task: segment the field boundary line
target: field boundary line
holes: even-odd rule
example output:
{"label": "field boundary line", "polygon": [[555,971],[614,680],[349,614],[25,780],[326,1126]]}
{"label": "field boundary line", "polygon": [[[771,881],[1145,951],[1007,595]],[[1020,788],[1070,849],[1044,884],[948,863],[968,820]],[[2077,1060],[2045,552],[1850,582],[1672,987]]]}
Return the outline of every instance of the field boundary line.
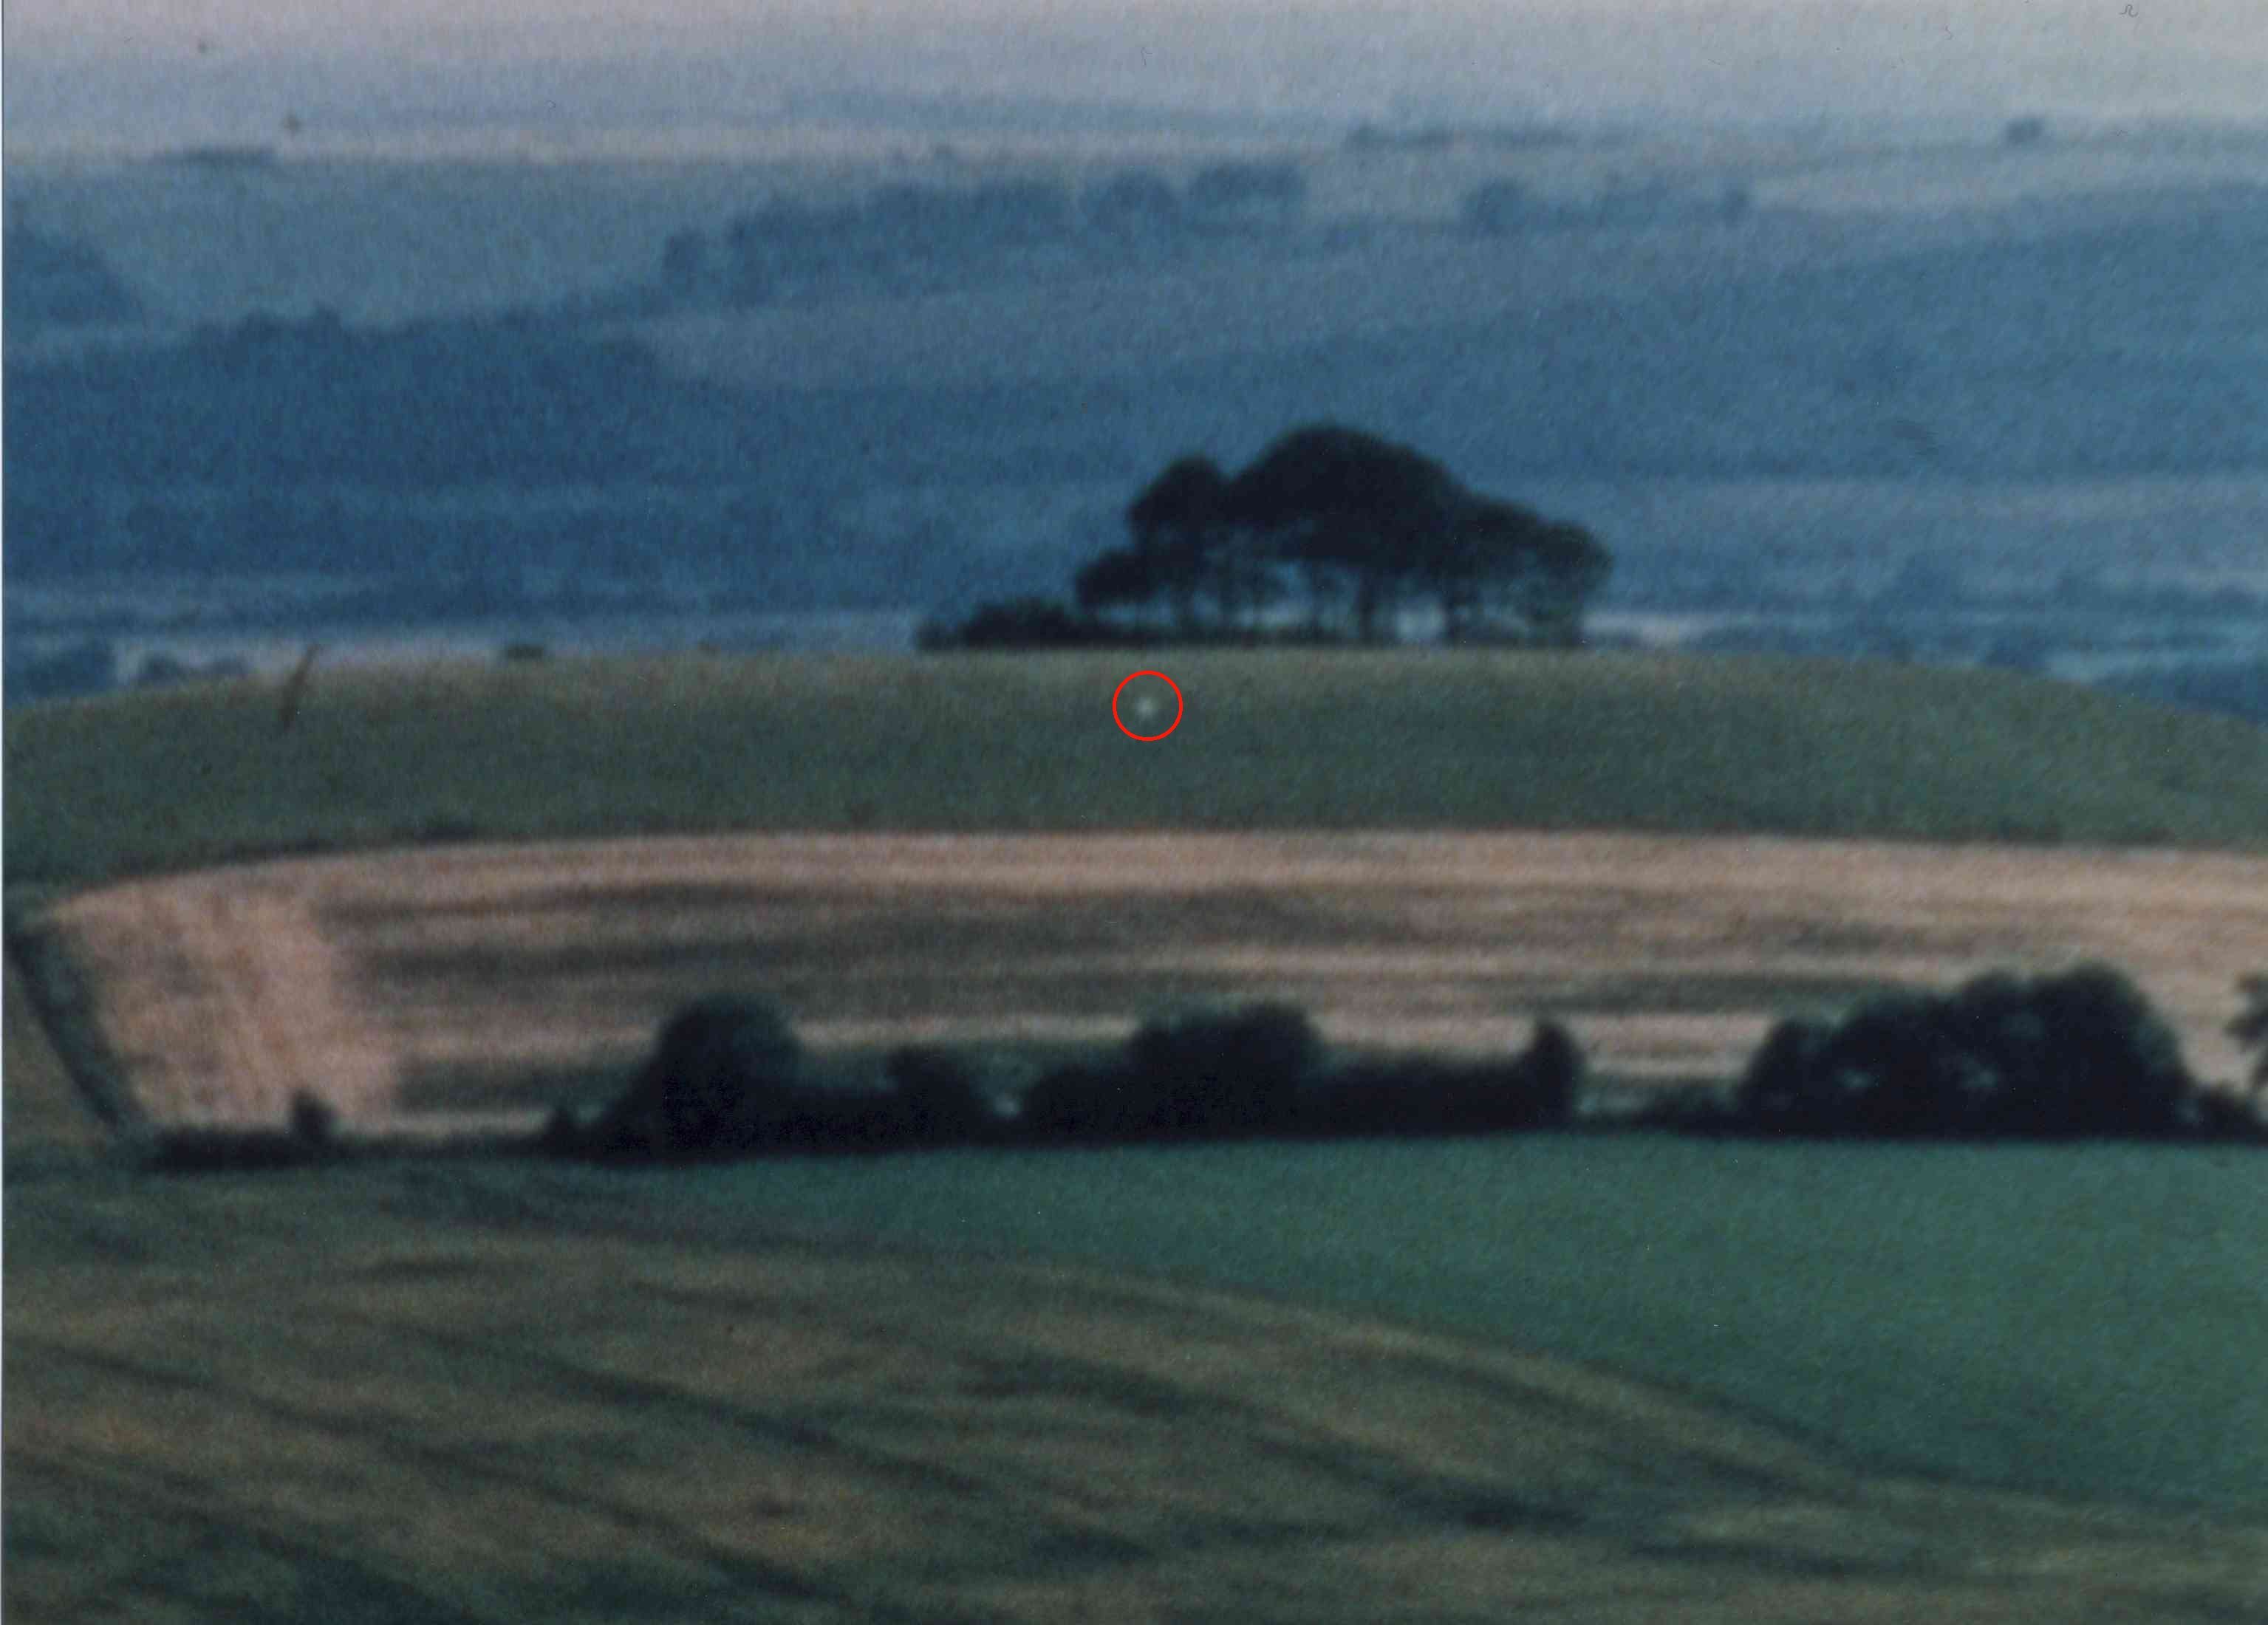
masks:
{"label": "field boundary line", "polygon": [[5,957],[18,974],[33,1014],[44,1035],[89,1111],[114,1136],[130,1136],[148,1127],[148,1121],[122,1061],[109,1045],[96,1014],[89,982],[48,915],[20,927],[11,921],[5,938]]}

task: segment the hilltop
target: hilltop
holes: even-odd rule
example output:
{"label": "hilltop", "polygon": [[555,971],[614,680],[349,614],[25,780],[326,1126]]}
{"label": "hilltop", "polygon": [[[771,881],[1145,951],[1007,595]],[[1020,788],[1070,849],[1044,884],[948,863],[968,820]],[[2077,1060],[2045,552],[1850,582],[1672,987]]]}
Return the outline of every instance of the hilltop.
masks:
{"label": "hilltop", "polygon": [[[11,881],[66,886],[252,855],[435,842],[726,830],[1083,831],[1143,829],[1585,828],[2260,849],[2268,843],[2268,732],[2014,674],[1787,659],[1405,650],[1388,651],[1190,651],[814,659],[701,656],[328,673],[320,668],[291,727],[280,728],[276,686],[256,680],[28,709],[6,718]],[[1127,672],[1160,663],[1187,695],[1187,720],[1163,744],[1136,745],[1111,725],[1109,695]]]}

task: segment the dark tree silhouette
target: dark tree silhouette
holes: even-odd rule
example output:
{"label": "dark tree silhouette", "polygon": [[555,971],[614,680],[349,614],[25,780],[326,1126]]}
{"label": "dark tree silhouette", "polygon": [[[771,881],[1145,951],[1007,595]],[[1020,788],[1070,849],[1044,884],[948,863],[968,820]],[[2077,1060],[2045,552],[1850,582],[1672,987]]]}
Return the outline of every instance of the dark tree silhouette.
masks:
{"label": "dark tree silhouette", "polygon": [[1080,613],[1091,617],[1122,610],[1134,610],[1138,621],[1147,622],[1146,611],[1159,600],[1163,587],[1153,555],[1136,548],[1114,548],[1099,555],[1082,566],[1074,579],[1074,597]]}
{"label": "dark tree silhouette", "polygon": [[1422,585],[1435,597],[1442,612],[1445,640],[1454,643],[1467,636],[1485,608],[1520,572],[1528,568],[1546,524],[1538,515],[1516,504],[1492,499],[1477,499],[1468,504],[1461,518],[1432,536],[1417,570]]}
{"label": "dark tree silhouette", "polygon": [[1285,1003],[1261,1003],[1223,1012],[1201,1013],[1145,1023],[1129,1041],[1124,1069],[1143,1107],[1138,1131],[1167,1136],[1241,1136],[1278,1130],[1291,1121],[1302,1083],[1316,1070],[1323,1053],[1321,1038],[1305,1011]]}
{"label": "dark tree silhouette", "polygon": [[2239,985],[2247,1001],[2245,1011],[2230,1025],[2230,1033],[2256,1055],[2250,1080],[2256,1090],[2268,1091],[2268,974],[2246,977]]}
{"label": "dark tree silhouette", "polygon": [[1224,594],[1221,584],[1236,577],[1226,555],[1234,545],[1226,526],[1224,508],[1228,482],[1219,467],[1209,458],[1193,455],[1177,459],[1130,502],[1124,516],[1142,570],[1126,579],[1146,579],[1152,596],[1162,595],[1172,606],[1176,624],[1186,632],[1197,627],[1202,599],[1211,591],[1224,621],[1233,620],[1242,608],[1233,584]]}
{"label": "dark tree silhouette", "polygon": [[1464,511],[1469,499],[1443,466],[1406,446],[1339,425],[1305,426],[1280,438],[1228,484],[1224,508],[1230,520],[1265,539],[1266,550],[1303,568],[1313,592],[1335,575],[1351,587],[1357,635],[1366,643],[1381,641],[1392,609]]}
{"label": "dark tree silhouette", "polygon": [[1284,435],[1233,479],[1202,454],[1178,458],[1135,496],[1124,512],[1130,544],[1092,557],[1075,577],[1076,614],[1042,600],[987,606],[960,629],[943,631],[924,646],[1035,646],[1118,643],[1156,636],[1148,612],[1162,602],[1179,637],[1263,636],[1262,618],[1295,577],[1307,594],[1309,635],[1319,636],[1339,606],[1348,606],[1354,632],[1366,643],[1392,641],[1395,612],[1414,593],[1439,602],[1448,642],[1484,630],[1535,645],[1578,646],[1584,612],[1612,567],[1608,552],[1586,529],[1468,491],[1441,464],[1407,446],[1345,426],[1319,423]]}
{"label": "dark tree silhouette", "polygon": [[948,1050],[922,1046],[901,1048],[887,1057],[886,1070],[906,1136],[917,1144],[958,1143],[983,1137],[998,1128],[998,1119],[982,1094],[975,1068],[968,1060]]}
{"label": "dark tree silhouette", "polygon": [[694,1001],[666,1019],[658,1034],[655,1050],[628,1090],[611,1105],[596,1127],[593,1143],[609,1152],[672,1157],[753,1149],[773,1141],[793,1116],[800,1046],[785,1016],[766,1000],[716,994]]}
{"label": "dark tree silhouette", "polygon": [[1571,523],[1548,523],[1536,536],[1526,566],[1513,574],[1514,604],[1533,640],[1548,646],[1572,647],[1580,644],[1583,615],[1589,601],[1604,585],[1613,567],[1610,555],[1585,527]]}
{"label": "dark tree silhouette", "polygon": [[1750,1063],[1740,1093],[1740,1117],[1763,1131],[1808,1134],[2055,1137],[2084,1135],[2154,1136],[2189,1131],[2211,1112],[2182,1059],[2174,1034],[2130,980],[2109,966],[2083,966],[2063,974],[2029,979],[1998,974],[1977,978],[1948,996],[1901,992],[1868,1002],[1834,1027],[1795,1020],[1780,1024]]}

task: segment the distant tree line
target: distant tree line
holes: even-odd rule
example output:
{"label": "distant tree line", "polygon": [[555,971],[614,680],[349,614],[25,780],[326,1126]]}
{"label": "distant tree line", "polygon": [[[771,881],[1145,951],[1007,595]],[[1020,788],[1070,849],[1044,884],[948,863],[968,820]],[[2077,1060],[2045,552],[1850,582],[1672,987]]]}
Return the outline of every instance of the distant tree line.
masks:
{"label": "distant tree line", "polygon": [[665,1022],[651,1057],[623,1093],[588,1125],[561,1111],[544,1136],[552,1152],[610,1158],[689,1158],[788,1151],[866,1151],[976,1143],[1029,1145],[1382,1134],[1473,1134],[1534,1129],[1565,1122],[1573,1111],[1582,1069],[1581,1053],[1562,1028],[1543,1022],[1528,1051],[1494,1062],[1449,1062],[1423,1059],[1332,1061],[1308,1017],[1292,1005],[1266,1003],[1144,1023],[1117,1053],[1055,1069],[1012,1100],[991,1090],[976,1059],[945,1049],[909,1047],[887,1059],[885,1087],[877,1091],[808,1088],[801,1080],[802,1050],[786,1018],[764,999],[718,995],[694,1002]]}
{"label": "distant tree line", "polygon": [[630,479],[664,483],[706,479],[745,461],[740,399],[728,390],[671,376],[648,349],[628,341],[590,339],[566,324],[525,316],[419,321],[392,328],[351,327],[327,311],[298,321],[264,315],[199,331],[177,344],[4,367],[6,455],[11,473],[48,489],[85,485],[185,484],[276,487],[322,480],[392,489],[493,483],[581,484]]}
{"label": "distant tree line", "polygon": [[[605,1158],[688,1158],[788,1151],[868,1151],[971,1143],[1039,1145],[1263,1137],[1491,1134],[1568,1124],[1577,1113],[1586,1066],[1580,1046],[1556,1021],[1540,1021],[1527,1050],[1495,1060],[1448,1060],[1420,1055],[1332,1057],[1303,1011],[1272,1001],[1144,1023],[1118,1050],[1056,1068],[1011,1099],[978,1055],[916,1047],[892,1054],[880,1090],[807,1087],[799,1072],[803,1054],[786,1017],[762,998],[716,996],[690,1004],[663,1025],[652,1055],[627,1089],[592,1122],[559,1112],[545,1137],[553,1152]],[[1710,1133],[1912,1139],[2268,1139],[2268,975],[2247,979],[2248,1010],[2231,1030],[2259,1054],[2249,1093],[2204,1087],[2187,1070],[2172,1032],[2126,977],[2106,966],[2084,966],[2058,975],[1979,977],[1948,994],[1905,993],[1867,1002],[1838,1022],[1784,1021],[1758,1049],[1728,1103],[1671,1108],[1638,1121]]]}
{"label": "distant tree line", "polygon": [[1154,641],[1254,641],[1263,636],[1351,637],[1366,644],[1392,641],[1399,612],[1420,601],[1437,607],[1447,642],[1490,639],[1555,647],[1580,645],[1586,607],[1611,572],[1611,555],[1585,528],[1466,489],[1439,462],[1407,446],[1338,424],[1315,424],[1288,432],[1233,478],[1204,455],[1176,460],[1135,496],[1124,513],[1130,540],[1089,559],[1074,577],[1075,609],[1042,599],[990,605],[929,641],[938,647],[1036,647]]}
{"label": "distant tree line", "polygon": [[1077,190],[1057,180],[1037,177],[989,180],[968,186],[900,181],[883,185],[854,200],[823,202],[781,197],[732,218],[718,233],[689,227],[670,235],[662,246],[660,288],[673,301],[745,306],[762,303],[787,286],[832,278],[885,276],[896,269],[939,261],[958,263],[1050,246],[1115,252],[1288,224],[1300,213],[1307,189],[1304,173],[1292,162],[1225,161],[1200,168],[1183,188],[1150,168],[1125,168]]}
{"label": "distant tree line", "polygon": [[1728,181],[1715,194],[1704,194],[1660,182],[1613,184],[1593,195],[1572,197],[1540,193],[1521,180],[1499,176],[1471,188],[1461,200],[1458,222],[1468,235],[1487,238],[1550,230],[1720,221],[1730,224],[1745,219],[1754,208],[1753,191],[1744,181]]}

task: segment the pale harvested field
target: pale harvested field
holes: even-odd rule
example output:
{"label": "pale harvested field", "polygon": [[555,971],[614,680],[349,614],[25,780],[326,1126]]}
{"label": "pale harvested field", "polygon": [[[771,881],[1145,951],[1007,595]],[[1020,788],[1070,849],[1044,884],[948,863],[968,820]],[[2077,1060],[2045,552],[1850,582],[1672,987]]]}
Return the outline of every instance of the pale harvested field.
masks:
{"label": "pale harvested field", "polygon": [[269,863],[114,886],[68,900],[50,919],[98,991],[97,1023],[157,1121],[279,1117],[292,1090],[312,1087],[365,1123],[404,1110],[487,1110],[541,1104],[545,1077],[631,1062],[676,1004],[717,987],[771,991],[817,1048],[909,1040],[1085,1040],[1121,1034],[1140,1015],[1200,999],[1285,997],[1309,1007],[1334,1041],[1479,1052],[1522,1043],[1540,1011],[1567,1019],[1606,1082],[1731,1078],[1776,1014],[1832,1011],[1885,984],[1942,985],[1994,967],[2042,971],[2097,957],[2125,967],[2177,1025],[2192,1062],[2207,1078],[2234,1078],[2240,1069],[2226,1033],[2238,974],[2268,964],[2268,857],[1638,835],[1395,835],[1064,836],[746,836],[456,848]]}

